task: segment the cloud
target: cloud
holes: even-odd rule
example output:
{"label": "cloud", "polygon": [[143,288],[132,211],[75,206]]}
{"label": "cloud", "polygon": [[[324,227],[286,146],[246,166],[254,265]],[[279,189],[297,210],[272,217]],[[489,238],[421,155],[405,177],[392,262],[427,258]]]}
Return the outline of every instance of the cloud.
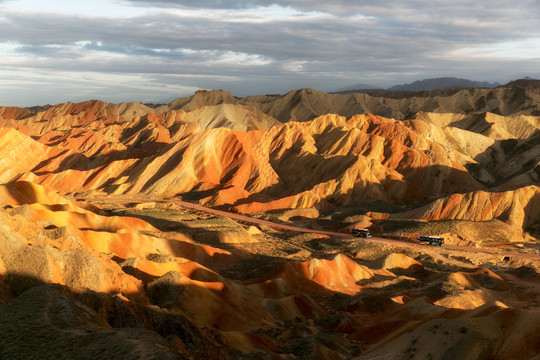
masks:
{"label": "cloud", "polygon": [[[386,0],[375,2],[277,0],[270,6],[261,0],[242,2],[225,0],[219,1],[117,1],[97,0],[104,6],[109,2],[112,8],[89,12],[72,7],[62,12],[59,1],[46,2],[51,8],[46,11],[37,6],[27,11],[14,5],[33,1],[8,2],[0,0],[0,71],[9,71],[11,77],[17,71],[35,74],[36,81],[45,86],[56,76],[77,82],[77,77],[64,74],[95,74],[96,78],[115,78],[118,83],[104,82],[104,86],[95,86],[83,81],[81,85],[112,96],[121,87],[126,93],[130,83],[147,84],[132,90],[142,92],[161,84],[159,95],[178,96],[179,91],[197,88],[225,88],[240,96],[265,92],[281,92],[300,87],[314,87],[323,90],[337,89],[353,83],[364,82],[387,86],[429,77],[446,76],[468,77],[475,80],[504,81],[522,75],[538,76],[538,49],[540,5],[535,1],[523,1],[518,5],[504,1],[426,1],[413,0],[398,2]],[[11,90],[2,84],[0,90],[2,96]]]}
{"label": "cloud", "polygon": [[[340,15],[361,14],[381,18],[424,18],[435,17],[440,19],[459,18],[474,18],[479,19],[494,18],[499,19],[503,17],[515,19],[516,15],[530,14],[531,10],[538,10],[540,6],[536,0],[521,1],[519,5],[505,0],[481,0],[473,2],[466,0],[456,0],[451,2],[444,0],[435,0],[428,2],[421,0],[393,1],[394,0],[362,1],[336,0],[331,2],[324,0],[274,0],[270,3],[283,8],[304,11],[314,11]],[[237,1],[233,0],[213,0],[209,1],[185,0],[181,1],[173,0],[125,0],[135,6],[190,9],[248,9],[268,7],[269,2],[264,0]]]}

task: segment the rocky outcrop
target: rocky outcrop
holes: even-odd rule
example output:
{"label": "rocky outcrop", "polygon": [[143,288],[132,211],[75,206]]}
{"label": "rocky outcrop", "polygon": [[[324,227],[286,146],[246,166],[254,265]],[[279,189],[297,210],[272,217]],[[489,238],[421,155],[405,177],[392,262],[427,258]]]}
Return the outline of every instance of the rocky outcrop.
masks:
{"label": "rocky outcrop", "polygon": [[462,194],[456,194],[439,199],[423,207],[407,212],[392,215],[391,218],[398,219],[409,219],[413,218],[431,221],[447,220],[451,219],[460,220],[479,221],[500,220],[512,226],[520,228],[525,228],[538,223],[540,220],[540,187],[536,186],[529,186],[514,191],[498,192],[492,192],[480,191]]}

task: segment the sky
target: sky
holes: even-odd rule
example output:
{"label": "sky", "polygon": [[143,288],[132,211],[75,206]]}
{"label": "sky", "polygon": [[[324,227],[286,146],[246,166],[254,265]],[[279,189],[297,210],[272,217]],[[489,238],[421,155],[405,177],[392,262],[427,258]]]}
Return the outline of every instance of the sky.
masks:
{"label": "sky", "polygon": [[199,89],[224,89],[237,96],[283,93],[296,89],[309,87],[324,91],[334,91],[356,84],[368,84],[383,88],[423,79],[447,76],[502,83],[527,76],[540,79],[540,0],[503,0],[452,1],[440,0],[363,1],[347,0],[278,0],[274,1],[194,0],[179,1],[167,0],[0,0],[0,105],[27,106],[75,102],[95,99],[111,102],[133,101],[167,103],[178,97],[190,96]]}

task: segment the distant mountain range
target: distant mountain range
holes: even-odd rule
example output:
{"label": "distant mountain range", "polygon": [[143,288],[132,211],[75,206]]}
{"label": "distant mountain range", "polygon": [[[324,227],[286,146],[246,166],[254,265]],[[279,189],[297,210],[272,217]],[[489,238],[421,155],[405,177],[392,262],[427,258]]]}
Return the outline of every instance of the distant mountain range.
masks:
{"label": "distant mountain range", "polygon": [[398,85],[388,88],[387,91],[429,91],[439,89],[462,88],[491,88],[499,86],[499,83],[494,83],[474,81],[470,80],[451,77],[443,77],[441,78],[437,78],[421,80],[408,84]]}
{"label": "distant mountain range", "polygon": [[540,87],[540,81],[529,77],[513,81],[505,85],[502,85],[496,82],[492,83],[484,81],[476,81],[452,77],[442,77],[440,78],[436,78],[420,80],[405,84],[397,85],[384,89],[372,85],[361,83],[357,84],[340,89],[335,93],[369,92],[372,92],[377,90],[381,90],[393,92],[410,92],[429,91],[441,89],[485,88],[509,87],[517,87],[529,89]]}

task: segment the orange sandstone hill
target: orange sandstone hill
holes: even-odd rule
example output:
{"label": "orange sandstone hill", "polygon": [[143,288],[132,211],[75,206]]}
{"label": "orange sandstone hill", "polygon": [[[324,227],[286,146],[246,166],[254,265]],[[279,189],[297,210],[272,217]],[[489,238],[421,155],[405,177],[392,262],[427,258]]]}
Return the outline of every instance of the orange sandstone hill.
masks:
{"label": "orange sandstone hill", "polygon": [[[219,228],[214,227],[216,218],[205,218],[200,214],[163,208],[161,214],[172,214],[176,221],[154,222],[161,230],[140,219],[102,214],[102,210],[60,196],[53,191],[29,182],[20,181],[1,186],[0,235],[0,353],[3,358],[37,358],[80,357],[84,358],[249,359],[429,358],[535,358],[538,348],[540,276],[537,272],[538,261],[507,263],[505,268],[479,264],[494,260],[493,256],[461,253],[459,257],[444,249],[418,251],[381,247],[367,243],[358,248],[356,240],[337,243],[339,254],[318,252],[316,244],[325,243],[323,238],[295,243],[312,251],[313,255],[282,256],[279,250],[293,243],[281,240],[286,233],[258,232],[253,242],[235,245],[199,243],[200,234],[210,228],[217,232],[243,229],[241,224],[222,222]],[[145,213],[155,221],[158,209]]]}
{"label": "orange sandstone hill", "polygon": [[[498,88],[397,95],[386,97],[364,94],[325,94],[308,88],[279,96],[257,96],[239,99],[224,91],[203,91],[164,105],[112,104],[96,101],[31,108],[0,107],[0,358],[343,359],[399,358],[532,359],[539,353],[540,279],[537,254],[540,231],[540,121],[538,89]],[[447,245],[473,246],[478,252],[454,247],[432,248],[332,235],[324,229],[349,234],[352,227],[365,227],[384,237],[414,238],[421,234],[445,236]],[[179,206],[173,198],[300,227],[301,231],[270,228]]]}
{"label": "orange sandstone hill", "polygon": [[[387,204],[382,208],[369,207],[365,210],[383,214],[371,216],[372,220],[388,219],[501,221],[513,228],[533,232],[538,221],[536,206],[538,196],[540,147],[539,117],[527,115],[512,115],[418,112],[414,118],[402,120],[366,114],[347,117],[333,114],[315,117],[308,121],[281,123],[257,109],[255,102],[268,104],[272,98],[236,99],[226,92],[199,92],[190,98],[174,100],[171,104],[152,108],[138,103],[110,104],[94,101],[84,103],[56,105],[41,111],[9,108],[0,108],[0,141],[6,155],[0,166],[1,181],[28,180],[67,194],[102,195],[144,195],[162,198],[177,196],[244,213],[255,213],[296,209],[315,209],[323,212],[361,204]],[[352,101],[344,95],[330,95],[302,89],[298,96],[308,99],[318,96],[320,104],[334,104],[336,112],[346,113]],[[479,90],[468,90],[460,94],[472,102]],[[283,107],[279,110],[297,118],[300,110]],[[287,94],[278,100],[291,105],[294,101]],[[328,102],[327,96],[341,96],[341,102]],[[268,114],[284,119],[269,108],[260,107]],[[513,89],[495,89],[500,95]],[[474,200],[457,200],[461,195]]]}

